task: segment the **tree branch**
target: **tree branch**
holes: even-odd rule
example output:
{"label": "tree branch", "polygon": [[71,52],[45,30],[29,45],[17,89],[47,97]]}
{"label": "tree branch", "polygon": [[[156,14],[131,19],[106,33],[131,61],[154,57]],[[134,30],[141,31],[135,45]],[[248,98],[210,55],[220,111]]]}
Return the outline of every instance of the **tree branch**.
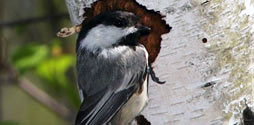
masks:
{"label": "tree branch", "polygon": [[73,112],[65,106],[63,104],[59,103],[54,99],[46,93],[37,87],[35,85],[25,78],[22,78],[18,80],[18,86],[26,93],[34,99],[44,105],[49,109],[53,111],[58,115],[68,121],[71,121],[73,118]]}
{"label": "tree branch", "polygon": [[39,88],[37,87],[27,79],[25,78],[19,78],[18,73],[11,67],[7,65],[0,65],[4,67],[4,69],[2,69],[1,68],[0,73],[6,72],[4,74],[0,74],[0,81],[1,81],[0,85],[2,85],[4,83],[18,83],[14,85],[17,85],[22,90],[36,101],[38,102],[47,108],[52,111],[57,115],[61,117],[68,122],[72,121],[75,116],[73,111],[65,106],[64,104],[57,102],[57,100],[53,98],[45,92]]}

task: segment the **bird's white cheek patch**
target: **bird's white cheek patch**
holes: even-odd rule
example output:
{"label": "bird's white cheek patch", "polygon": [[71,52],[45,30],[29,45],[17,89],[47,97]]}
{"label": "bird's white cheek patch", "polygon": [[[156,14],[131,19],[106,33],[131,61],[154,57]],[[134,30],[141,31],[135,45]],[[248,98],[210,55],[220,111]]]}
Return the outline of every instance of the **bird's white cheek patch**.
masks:
{"label": "bird's white cheek patch", "polygon": [[137,28],[133,27],[135,26],[131,27],[121,28],[113,26],[106,26],[102,24],[91,29],[88,33],[86,37],[81,42],[81,46],[82,48],[85,47],[90,50],[93,50],[99,48],[105,48],[110,46],[116,43],[120,39],[125,36],[131,33],[133,33],[137,31]]}

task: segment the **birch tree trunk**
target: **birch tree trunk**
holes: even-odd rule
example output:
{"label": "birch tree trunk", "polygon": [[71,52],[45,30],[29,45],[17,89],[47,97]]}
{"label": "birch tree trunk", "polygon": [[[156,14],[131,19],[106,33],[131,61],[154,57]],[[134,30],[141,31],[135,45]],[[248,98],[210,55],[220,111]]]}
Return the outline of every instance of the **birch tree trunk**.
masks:
{"label": "birch tree trunk", "polygon": [[[161,50],[158,57],[153,65],[157,74],[161,80],[165,80],[167,84],[161,85],[150,83],[149,90],[149,103],[143,113],[148,120],[154,125],[213,125],[224,125],[243,124],[244,120],[242,114],[247,104],[250,108],[254,106],[254,0],[212,0],[208,1],[202,0],[137,0],[138,3],[144,5],[148,9],[158,11],[166,17],[164,19],[172,28],[171,32],[162,36]],[[83,18],[83,7],[88,7],[97,0],[66,0],[66,4],[68,8],[73,25],[81,24]]]}

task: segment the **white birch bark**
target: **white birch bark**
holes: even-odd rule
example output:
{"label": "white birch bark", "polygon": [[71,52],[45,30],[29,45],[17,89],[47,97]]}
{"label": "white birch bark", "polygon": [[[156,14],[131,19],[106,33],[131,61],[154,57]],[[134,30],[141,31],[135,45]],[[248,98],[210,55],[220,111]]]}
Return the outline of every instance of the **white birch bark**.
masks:
{"label": "white birch bark", "polygon": [[[151,121],[153,125],[186,125],[231,125],[242,122],[242,111],[245,107],[245,98],[250,107],[254,106],[254,0],[210,0],[208,3],[203,0],[137,0],[137,2],[166,16],[165,19],[168,24],[173,27],[170,33],[163,35],[160,53],[154,64],[155,71],[161,80],[167,80],[166,84],[160,85],[154,83],[150,83],[149,90],[149,103],[143,114]],[[78,25],[82,20],[81,15],[84,13],[80,7],[88,6],[96,0],[66,0],[67,6],[70,13],[73,24]],[[214,83],[211,87],[202,87],[207,83]],[[207,38],[208,43],[202,43],[202,38]]]}

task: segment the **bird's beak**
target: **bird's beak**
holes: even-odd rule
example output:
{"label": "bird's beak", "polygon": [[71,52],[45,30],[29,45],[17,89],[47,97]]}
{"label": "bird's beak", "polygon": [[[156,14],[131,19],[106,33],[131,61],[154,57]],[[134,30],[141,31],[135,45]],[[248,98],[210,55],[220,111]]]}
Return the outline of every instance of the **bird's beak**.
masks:
{"label": "bird's beak", "polygon": [[152,29],[139,23],[135,26],[137,28],[138,32],[142,35],[148,35],[150,32],[151,30]]}

